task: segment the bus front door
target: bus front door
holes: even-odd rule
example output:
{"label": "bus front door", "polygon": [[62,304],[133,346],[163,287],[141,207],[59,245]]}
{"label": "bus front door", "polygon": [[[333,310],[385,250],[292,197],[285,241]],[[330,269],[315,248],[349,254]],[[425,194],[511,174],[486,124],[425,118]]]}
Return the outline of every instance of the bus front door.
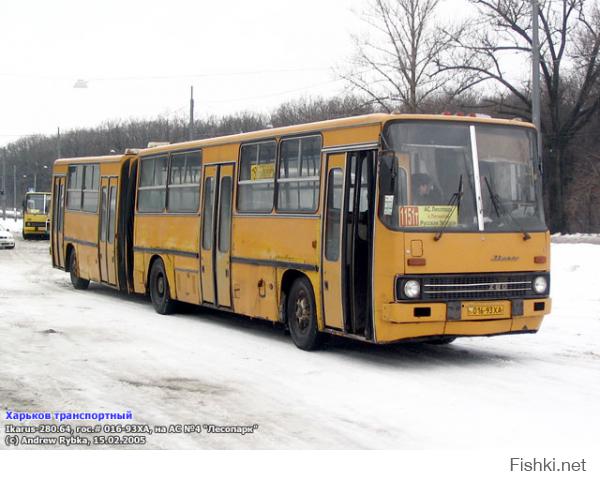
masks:
{"label": "bus front door", "polygon": [[233,164],[206,166],[204,179],[201,248],[201,275],[203,302],[226,308],[231,307],[231,283],[230,260],[232,199],[233,183]]}
{"label": "bus front door", "polygon": [[64,220],[65,176],[59,176],[54,179],[52,202],[52,225],[51,229],[52,239],[52,246],[53,260],[55,265],[61,268],[65,268],[64,249],[64,232],[63,228]]}
{"label": "bus front door", "polygon": [[343,267],[341,247],[344,191],[346,153],[328,155],[327,166],[325,212],[325,223],[323,235],[322,284],[325,325],[330,328],[344,330],[344,308],[342,278],[343,274]]}
{"label": "bus front door", "polygon": [[323,235],[322,280],[325,326],[371,339],[373,334],[371,288],[374,200],[375,151],[353,151],[353,152],[329,154],[327,162],[327,183]]}

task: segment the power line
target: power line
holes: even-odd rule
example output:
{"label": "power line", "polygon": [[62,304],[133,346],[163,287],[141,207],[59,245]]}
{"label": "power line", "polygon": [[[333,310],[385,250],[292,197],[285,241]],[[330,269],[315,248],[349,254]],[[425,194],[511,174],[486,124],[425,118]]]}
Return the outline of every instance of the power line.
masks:
{"label": "power line", "polygon": [[[282,69],[271,69],[224,72],[214,72],[168,75],[139,75],[106,77],[84,77],[86,81],[121,81],[144,80],[192,79],[197,78],[220,77],[270,74],[294,73],[308,71],[326,71],[331,70],[331,67],[323,67],[316,66],[309,67]],[[26,78],[31,79],[60,80],[72,80],[77,75],[69,75],[71,76],[61,75],[51,76],[43,74],[33,73],[26,73],[0,72],[0,77]]]}

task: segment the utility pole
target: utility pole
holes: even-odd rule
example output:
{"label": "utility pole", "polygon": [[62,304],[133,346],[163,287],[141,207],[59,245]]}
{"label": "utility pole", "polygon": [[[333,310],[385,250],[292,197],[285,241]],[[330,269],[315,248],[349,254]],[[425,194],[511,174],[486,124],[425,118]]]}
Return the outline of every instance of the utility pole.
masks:
{"label": "utility pole", "polygon": [[34,191],[37,191],[37,173],[34,173],[34,177],[33,188]]}
{"label": "utility pole", "polygon": [[16,174],[16,164],[14,164],[13,167],[13,199],[14,219],[16,223],[17,221],[17,199],[16,201],[17,195],[16,191],[17,187]]}
{"label": "utility pole", "polygon": [[3,221],[7,220],[6,219],[6,155],[3,151],[2,162],[2,199],[3,217]]}
{"label": "utility pole", "polygon": [[193,140],[194,134],[194,101],[193,90],[193,86],[191,86],[190,106],[189,125],[189,140]]}
{"label": "utility pole", "polygon": [[539,11],[538,0],[531,0],[532,6],[532,87],[532,120],[538,132],[538,159],[541,170],[543,166],[542,143],[541,121],[540,102],[540,60],[539,37]]}
{"label": "utility pole", "polygon": [[60,131],[60,127],[57,127],[57,158],[61,158],[61,142]]}

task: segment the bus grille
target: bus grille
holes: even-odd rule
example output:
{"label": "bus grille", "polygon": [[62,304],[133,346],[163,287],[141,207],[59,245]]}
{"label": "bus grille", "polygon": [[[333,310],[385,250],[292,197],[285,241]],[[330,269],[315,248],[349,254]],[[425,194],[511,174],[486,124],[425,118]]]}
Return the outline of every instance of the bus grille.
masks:
{"label": "bus grille", "polygon": [[526,273],[492,274],[439,275],[435,276],[414,276],[421,281],[422,289],[422,295],[420,300],[481,300],[535,298],[547,297],[548,293],[540,295],[534,292],[532,285],[534,278],[541,275],[545,275],[549,283],[549,276],[541,272]]}

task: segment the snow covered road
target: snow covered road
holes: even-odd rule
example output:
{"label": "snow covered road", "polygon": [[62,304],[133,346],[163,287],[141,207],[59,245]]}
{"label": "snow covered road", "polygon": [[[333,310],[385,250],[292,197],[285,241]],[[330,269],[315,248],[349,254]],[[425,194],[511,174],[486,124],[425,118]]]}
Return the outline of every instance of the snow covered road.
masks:
{"label": "snow covered road", "polygon": [[183,424],[260,425],[253,434],[191,434],[149,435],[146,448],[491,448],[600,445],[600,254],[600,244],[553,244],[552,311],[538,334],[458,340],[448,347],[411,344],[381,347],[337,340],[318,353],[298,351],[282,330],[265,323],[193,308],[169,317],[156,315],[146,298],[123,295],[93,283],[88,291],[74,291],[66,273],[51,268],[47,241],[22,241],[17,234],[16,249],[0,251],[0,430],[6,422],[4,411],[133,412],[134,422],[155,425]]}

